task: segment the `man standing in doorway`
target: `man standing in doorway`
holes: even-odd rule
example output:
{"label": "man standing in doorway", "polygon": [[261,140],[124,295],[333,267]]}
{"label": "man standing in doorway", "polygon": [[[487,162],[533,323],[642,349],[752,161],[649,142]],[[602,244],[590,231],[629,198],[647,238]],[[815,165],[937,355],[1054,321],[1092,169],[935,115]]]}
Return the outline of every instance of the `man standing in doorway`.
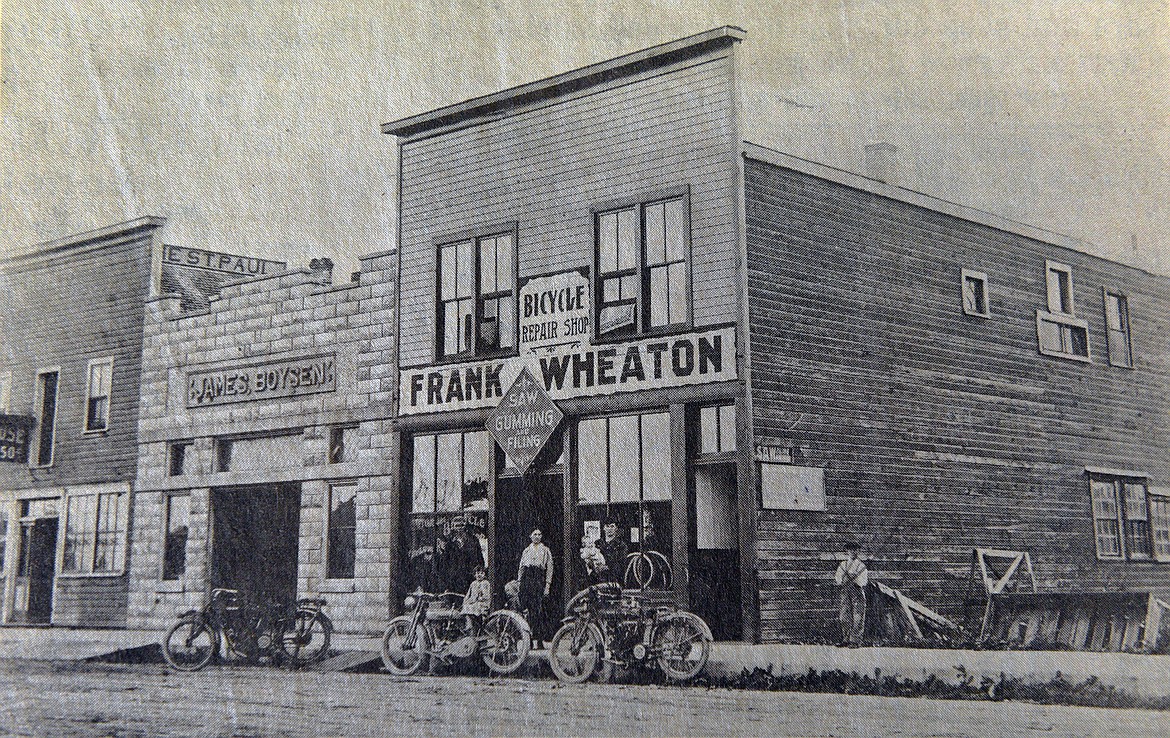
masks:
{"label": "man standing in doorway", "polygon": [[846,557],[836,569],[835,580],[839,588],[839,617],[842,634],[842,645],[856,647],[861,644],[865,623],[866,599],[866,587],[868,583],[868,569],[859,557],[859,544],[851,541],[845,544]]}
{"label": "man standing in doorway", "polygon": [[628,547],[625,541],[618,536],[619,526],[616,520],[611,518],[607,520],[603,528],[603,540],[597,544],[607,567],[602,579],[623,584],[624,576],[628,554]]}

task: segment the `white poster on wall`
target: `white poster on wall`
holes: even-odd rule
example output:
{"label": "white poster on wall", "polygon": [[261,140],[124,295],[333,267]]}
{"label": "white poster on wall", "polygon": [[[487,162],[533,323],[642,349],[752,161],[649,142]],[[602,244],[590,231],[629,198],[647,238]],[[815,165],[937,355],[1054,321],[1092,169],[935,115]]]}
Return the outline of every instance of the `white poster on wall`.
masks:
{"label": "white poster on wall", "polygon": [[763,509],[824,511],[826,506],[824,488],[824,469],[804,467],[782,464],[760,463],[762,503]]}

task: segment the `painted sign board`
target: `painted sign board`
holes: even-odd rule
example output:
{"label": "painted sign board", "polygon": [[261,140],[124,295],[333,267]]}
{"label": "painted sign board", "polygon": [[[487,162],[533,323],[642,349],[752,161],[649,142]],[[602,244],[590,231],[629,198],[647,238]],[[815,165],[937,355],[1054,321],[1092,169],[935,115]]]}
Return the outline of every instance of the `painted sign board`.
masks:
{"label": "painted sign board", "polygon": [[405,368],[400,371],[399,415],[407,415],[495,407],[503,396],[505,390],[527,366],[536,381],[554,401],[578,397],[609,395],[634,391],[729,381],[737,379],[735,326],[727,326],[699,332],[648,338],[625,343],[557,347],[544,354],[447,366]]}
{"label": "painted sign board", "polygon": [[35,421],[32,417],[14,415],[0,414],[0,463],[27,463],[28,459],[30,430]]}
{"label": "painted sign board", "polygon": [[790,464],[792,461],[792,451],[788,447],[775,444],[761,443],[755,444],[755,459],[760,462]]}
{"label": "painted sign board", "polygon": [[576,270],[552,275],[532,278],[521,286],[519,297],[519,326],[521,354],[546,352],[560,346],[588,343],[591,333],[591,312],[590,285],[587,277]]}
{"label": "painted sign board", "polygon": [[163,245],[163,265],[173,265],[247,277],[255,277],[284,271],[288,265],[284,262],[274,261],[175,245]]}
{"label": "painted sign board", "polygon": [[764,509],[779,510],[825,511],[824,469],[769,463],[760,463],[761,504]]}
{"label": "painted sign board", "polygon": [[525,366],[517,378],[504,394],[499,404],[488,417],[487,428],[513,464],[521,473],[525,473],[563,419],[563,414]]}
{"label": "painted sign board", "polygon": [[336,390],[335,354],[263,360],[187,372],[186,383],[186,403],[188,408],[214,406],[232,403],[298,396]]}

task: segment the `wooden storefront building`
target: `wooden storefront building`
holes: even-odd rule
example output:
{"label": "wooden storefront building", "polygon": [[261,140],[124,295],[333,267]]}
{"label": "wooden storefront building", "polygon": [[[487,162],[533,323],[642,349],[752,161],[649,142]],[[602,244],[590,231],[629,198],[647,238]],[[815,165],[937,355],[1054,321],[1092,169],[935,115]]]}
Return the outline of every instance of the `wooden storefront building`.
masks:
{"label": "wooden storefront building", "polygon": [[656,549],[670,561],[676,600],[708,619],[719,638],[771,641],[836,637],[833,572],[845,540],[861,542],[874,578],[958,621],[963,611],[973,548],[1028,550],[1041,591],[1170,590],[1170,461],[1165,452],[1170,369],[1164,340],[1170,318],[1170,280],[1086,254],[1071,239],[745,142],[736,87],[740,29],[722,28],[543,80],[385,124],[399,144],[400,292],[396,460],[400,530],[396,585],[404,589],[452,576],[439,559],[458,527],[471,528],[480,540],[497,593],[512,578],[531,529],[540,527],[554,557],[554,600],[563,603],[580,585],[578,548],[605,520],[616,520],[631,550]]}

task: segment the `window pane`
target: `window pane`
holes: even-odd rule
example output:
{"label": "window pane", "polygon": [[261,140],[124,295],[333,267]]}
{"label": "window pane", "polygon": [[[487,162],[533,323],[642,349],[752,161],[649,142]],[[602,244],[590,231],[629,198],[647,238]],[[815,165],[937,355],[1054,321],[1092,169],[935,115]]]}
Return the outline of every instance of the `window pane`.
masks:
{"label": "window pane", "polygon": [[642,498],[646,501],[661,501],[671,499],[671,466],[670,417],[669,413],[655,413],[641,416],[642,448]]}
{"label": "window pane", "polygon": [[164,544],[163,567],[163,580],[174,580],[180,578],[185,572],[185,553],[189,529],[190,495],[174,495],[166,498],[166,510],[167,526]]}
{"label": "window pane", "polygon": [[696,490],[695,505],[696,531],[696,546],[700,549],[737,549],[736,484],[736,470],[734,464],[718,464],[697,467],[695,471]]}
{"label": "window pane", "polygon": [[513,265],[514,242],[512,235],[498,236],[496,250],[496,282],[498,291],[511,291],[515,289],[515,277]]}
{"label": "window pane", "polygon": [[621,284],[621,280],[617,278],[612,278],[603,280],[602,299],[606,303],[620,301]]}
{"label": "window pane", "polygon": [[664,216],[664,207],[662,203],[646,206],[645,215],[646,239],[646,261],[647,265],[660,264],[666,261],[665,227]]}
{"label": "window pane", "polygon": [[462,433],[457,433],[439,434],[437,441],[436,504],[435,511],[440,512],[453,512],[460,511],[462,506]]}
{"label": "window pane", "polygon": [[444,332],[443,355],[453,355],[458,353],[459,349],[459,329],[458,306],[458,302],[449,302],[443,305],[443,318]]}
{"label": "window pane", "polygon": [[668,280],[668,267],[656,267],[649,270],[649,325],[653,328],[669,324],[668,291],[669,287]]}
{"label": "window pane", "polygon": [[618,212],[618,269],[633,269],[638,267],[638,256],[637,251],[638,235],[637,210],[633,208]]}
{"label": "window pane", "polygon": [[581,503],[603,503],[607,501],[607,472],[606,419],[584,419],[578,423],[578,498]]}
{"label": "window pane", "polygon": [[483,306],[483,314],[480,323],[480,329],[479,334],[481,346],[488,348],[493,348],[498,347],[499,343],[498,322],[497,312],[499,303],[498,299],[489,299],[484,301]]}
{"label": "window pane", "polygon": [[638,291],[638,279],[636,275],[631,275],[621,278],[621,300],[632,300],[636,298]]}
{"label": "window pane", "polygon": [[456,248],[454,244],[441,247],[441,258],[440,269],[441,281],[440,300],[447,300],[454,299],[457,295],[456,279],[457,275],[455,263],[456,257]]}
{"label": "window pane", "polygon": [[1105,302],[1107,323],[1109,329],[1120,330],[1122,326],[1121,321],[1121,313],[1119,305],[1119,296],[1107,293]]}
{"label": "window pane", "polygon": [[461,496],[461,507],[465,510],[487,510],[487,503],[491,456],[491,442],[487,431],[477,431],[464,434],[464,484]]}
{"label": "window pane", "polygon": [[719,409],[720,443],[720,451],[736,451],[736,434],[735,423],[736,419],[735,404],[721,406]]}
{"label": "window pane", "polygon": [[470,299],[466,299],[458,301],[458,317],[461,328],[461,332],[459,336],[459,348],[458,353],[462,353],[472,351],[474,344],[474,329],[473,322],[474,302]]}
{"label": "window pane", "polygon": [[701,407],[700,412],[700,453],[715,453],[720,450],[719,437],[719,420],[717,407]]}
{"label": "window pane", "polygon": [[1170,560],[1170,498],[1154,497],[1151,500],[1151,525],[1153,540],[1153,554],[1159,560]]}
{"label": "window pane", "polygon": [[684,211],[682,198],[665,202],[666,259],[672,262],[686,259],[686,253],[684,233]]}
{"label": "window pane", "polygon": [[611,272],[617,270],[617,213],[607,213],[599,216],[599,270],[603,273]]}
{"label": "window pane", "polygon": [[1112,481],[1094,480],[1091,484],[1091,493],[1098,555],[1112,557],[1121,556],[1120,532],[1118,520],[1118,505],[1116,484]]}
{"label": "window pane", "polygon": [[492,238],[482,238],[480,242],[480,267],[481,293],[496,292],[496,240]]}
{"label": "window pane", "polygon": [[1067,326],[1068,344],[1067,352],[1077,356],[1088,356],[1088,350],[1087,331],[1083,328],[1075,326]]}
{"label": "window pane", "polygon": [[433,512],[435,508],[435,479],[434,475],[435,451],[435,435],[419,435],[414,437],[413,444],[414,448],[412,477],[413,493],[412,512],[419,513],[426,513]]}
{"label": "window pane", "polygon": [[356,547],[356,485],[339,485],[330,488],[330,504],[328,522],[326,570],[326,578],[353,578],[355,569]]}
{"label": "window pane", "polygon": [[688,320],[688,310],[686,286],[686,262],[673,263],[669,268],[669,322],[673,324],[684,323]]}
{"label": "window pane", "polygon": [[610,454],[609,479],[609,499],[613,502],[637,502],[640,487],[639,458],[635,444],[638,438],[638,415],[629,415],[610,418],[608,439],[610,448],[614,451]]}
{"label": "window pane", "polygon": [[473,297],[475,282],[474,278],[475,264],[473,251],[475,242],[467,241],[457,244],[456,268],[457,274],[456,296],[462,298]]}

